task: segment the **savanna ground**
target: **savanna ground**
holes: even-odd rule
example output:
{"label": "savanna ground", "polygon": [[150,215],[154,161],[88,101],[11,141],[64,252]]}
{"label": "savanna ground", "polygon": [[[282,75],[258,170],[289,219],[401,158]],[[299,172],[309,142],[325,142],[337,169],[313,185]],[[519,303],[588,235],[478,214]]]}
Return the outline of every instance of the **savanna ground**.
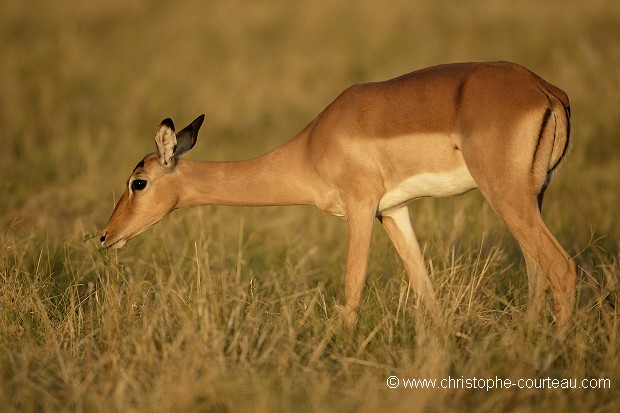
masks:
{"label": "savanna ground", "polygon": [[[3,0],[0,6],[0,350],[0,412],[59,411],[98,412],[275,411],[539,411],[620,412],[619,180],[620,174],[620,3],[616,0],[522,2],[322,1],[307,2],[176,1],[38,2]],[[452,199],[415,201],[410,209],[445,316],[445,324],[434,327],[414,301],[398,259],[382,229],[377,224],[360,322],[352,334],[341,327],[335,306],[344,300],[345,222],[309,207],[259,208],[206,207],[177,211],[119,252],[100,251],[96,235],[104,225],[135,163],[154,149],[153,136],[160,120],[170,115],[180,127],[204,111],[208,117],[189,159],[240,159],[258,155],[295,135],[346,86],[356,82],[380,80],[438,63],[474,60],[509,60],[519,62],[567,91],[571,98],[573,149],[547,193],[543,215],[551,230],[579,264],[575,324],[564,342],[556,338],[551,299],[535,329],[525,328],[527,289],[525,266],[516,243],[476,190]],[[611,379],[611,389],[512,389],[390,390],[385,381],[391,374],[403,378],[504,378]]]}

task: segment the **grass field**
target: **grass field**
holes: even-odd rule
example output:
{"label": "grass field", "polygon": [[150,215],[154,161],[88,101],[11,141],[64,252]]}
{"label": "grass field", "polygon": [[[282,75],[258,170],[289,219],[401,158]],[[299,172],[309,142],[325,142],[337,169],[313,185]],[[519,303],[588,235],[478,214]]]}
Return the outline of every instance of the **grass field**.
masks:
{"label": "grass field", "polygon": [[[358,1],[270,2],[125,0],[66,2],[31,2],[4,0],[0,5],[0,193],[0,412],[232,412],[513,411],[620,412],[620,97],[620,4],[617,0],[492,2]],[[177,211],[117,252],[99,250],[97,239],[135,163],[154,148],[153,137],[160,120],[171,116],[180,127],[202,112],[208,115],[190,159],[241,159],[258,155],[294,136],[348,84],[380,80],[434,64],[474,60],[509,60],[519,62],[565,90],[571,98],[573,148],[546,195],[543,215],[548,226],[579,264],[575,325],[564,342],[556,338],[551,299],[537,328],[525,328],[527,280],[519,247],[476,190],[456,198],[418,200],[409,207],[445,317],[445,324],[436,327],[416,305],[396,253],[377,224],[358,329],[351,333],[340,325],[335,305],[344,302],[343,278],[346,243],[346,223],[309,207],[269,208],[204,207]],[[448,378],[522,379],[610,379],[611,389],[403,389],[405,378]],[[401,379],[401,387],[389,390],[385,380],[394,374]]]}

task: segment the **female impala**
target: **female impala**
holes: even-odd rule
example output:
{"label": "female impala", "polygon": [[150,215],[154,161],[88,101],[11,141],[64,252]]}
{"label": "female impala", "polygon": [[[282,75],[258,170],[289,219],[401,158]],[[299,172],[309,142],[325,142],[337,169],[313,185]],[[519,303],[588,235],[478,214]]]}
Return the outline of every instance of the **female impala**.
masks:
{"label": "female impala", "polygon": [[355,85],[347,89],[292,140],[258,158],[232,162],[200,162],[180,159],[181,155],[194,147],[204,114],[176,135],[172,120],[162,121],[155,138],[158,152],[147,155],[136,167],[100,238],[103,247],[119,248],[177,208],[211,204],[260,206],[312,204],[327,213],[346,217],[349,232],[345,280],[345,320],[349,326],[354,326],[364,284],[374,217],[382,223],[402,260],[413,288],[432,315],[438,314],[438,306],[406,205],[412,199],[429,196],[450,196],[478,188],[518,241],[525,257],[528,275],[530,317],[539,313],[545,289],[550,286],[553,292],[558,325],[563,332],[569,327],[575,293],[576,265],[542,222],[540,212],[543,196],[553,172],[565,156],[569,142],[569,101],[565,93],[528,70],[514,63],[499,62],[442,65],[421,70],[384,82]]}

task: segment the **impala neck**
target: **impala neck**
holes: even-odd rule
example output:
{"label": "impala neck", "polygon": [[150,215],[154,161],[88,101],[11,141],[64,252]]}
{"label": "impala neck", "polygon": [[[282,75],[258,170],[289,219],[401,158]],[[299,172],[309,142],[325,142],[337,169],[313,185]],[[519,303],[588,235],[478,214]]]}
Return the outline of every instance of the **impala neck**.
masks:
{"label": "impala neck", "polygon": [[308,170],[299,144],[294,140],[258,158],[242,161],[215,162],[179,160],[176,167],[180,186],[178,207],[188,207],[202,205],[261,206],[292,205],[313,204],[314,192]]}

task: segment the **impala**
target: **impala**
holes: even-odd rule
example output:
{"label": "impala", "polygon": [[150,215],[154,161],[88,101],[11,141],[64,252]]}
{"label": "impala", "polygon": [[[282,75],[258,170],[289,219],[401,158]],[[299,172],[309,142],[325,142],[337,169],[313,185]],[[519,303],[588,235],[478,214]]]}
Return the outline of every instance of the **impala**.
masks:
{"label": "impala", "polygon": [[195,145],[204,114],[176,134],[171,119],[162,120],[155,137],[157,152],[149,154],[136,165],[100,239],[103,247],[120,248],[175,209],[209,204],[263,206],[312,204],[329,214],[345,217],[348,225],[348,245],[345,276],[345,321],[348,326],[355,326],[365,280],[374,218],[381,222],[401,259],[413,289],[430,314],[437,315],[439,308],[410,219],[407,203],[415,198],[451,196],[478,188],[519,243],[525,258],[528,278],[528,315],[535,316],[541,311],[545,290],[550,286],[554,298],[557,325],[565,332],[569,326],[575,294],[576,265],[542,221],[540,213],[544,194],[554,172],[566,154],[569,143],[569,101],[565,93],[522,66],[507,62],[440,65],[420,70],[387,81],[355,85],[345,90],[296,136],[276,149],[254,159],[228,162],[191,161],[179,158]]}

